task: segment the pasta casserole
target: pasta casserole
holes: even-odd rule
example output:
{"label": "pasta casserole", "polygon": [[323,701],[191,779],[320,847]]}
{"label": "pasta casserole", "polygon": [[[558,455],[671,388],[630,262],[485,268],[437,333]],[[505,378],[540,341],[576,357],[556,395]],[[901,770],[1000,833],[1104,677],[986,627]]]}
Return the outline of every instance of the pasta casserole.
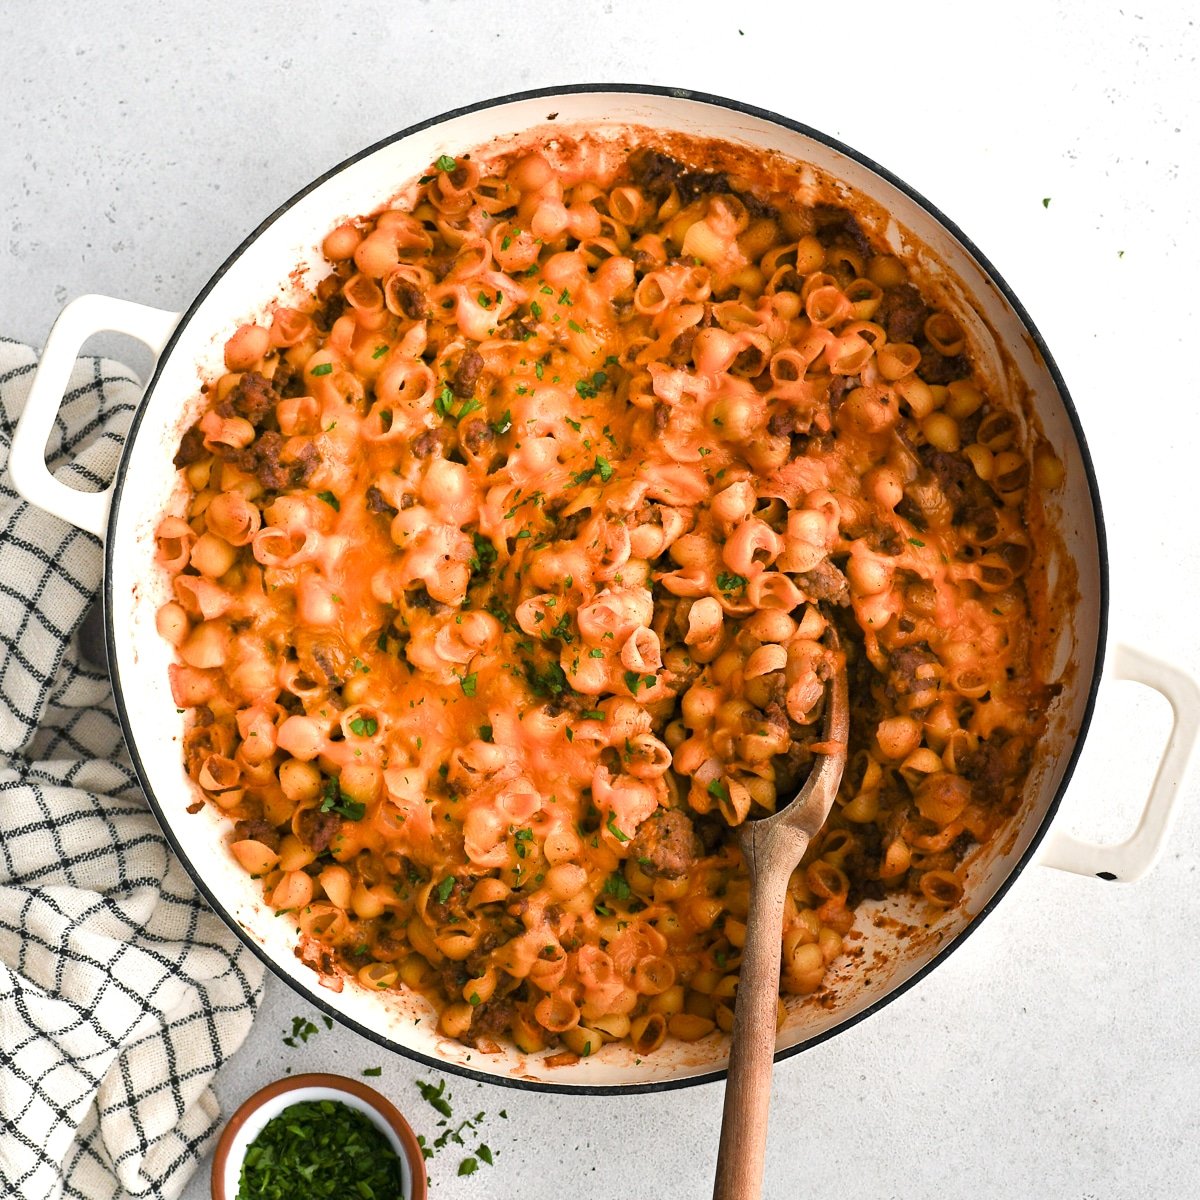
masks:
{"label": "pasta casserole", "polygon": [[297,953],[332,985],[419,989],[437,1005],[440,1032],[486,1051],[502,1038],[565,1062],[626,1041],[638,1055],[730,1028],[747,910],[747,878],[733,830],[791,800],[820,748],[825,682],[845,655],[852,703],[850,763],[834,810],[791,880],[781,947],[784,992],[811,996],[851,945],[861,903],[900,892],[938,910],[961,901],[965,858],[1012,819],[1055,688],[1045,674],[1041,493],[1061,482],[1061,463],[978,370],[960,321],[914,282],[864,218],[811,178],[755,170],[722,143],[561,136],[540,148],[441,157],[390,206],[337,226],[322,243],[331,270],[307,298],[238,328],[177,451],[187,507],[162,519],[156,540],[174,595],[158,612],[159,631],[177,648],[172,694],[190,714],[184,761],[203,798],[229,815],[230,851],[297,930]]}

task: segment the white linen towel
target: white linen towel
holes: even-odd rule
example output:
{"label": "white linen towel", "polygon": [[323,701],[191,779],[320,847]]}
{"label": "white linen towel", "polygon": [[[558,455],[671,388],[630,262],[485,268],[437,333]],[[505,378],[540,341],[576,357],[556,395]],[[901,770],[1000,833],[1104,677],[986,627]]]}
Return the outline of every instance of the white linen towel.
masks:
{"label": "white linen towel", "polygon": [[[123,744],[106,673],[80,653],[78,628],[99,594],[103,556],[97,539],[29,506],[16,496],[7,475],[8,448],[37,363],[32,349],[0,338],[0,1195],[27,1200],[66,1198],[176,1197],[215,1137],[220,1115],[210,1084],[218,1067],[243,1042],[262,995],[262,966],[207,907],[169,848],[145,802]],[[47,453],[59,479],[84,490],[99,490],[110,477],[141,388],[119,363],[80,358]]]}

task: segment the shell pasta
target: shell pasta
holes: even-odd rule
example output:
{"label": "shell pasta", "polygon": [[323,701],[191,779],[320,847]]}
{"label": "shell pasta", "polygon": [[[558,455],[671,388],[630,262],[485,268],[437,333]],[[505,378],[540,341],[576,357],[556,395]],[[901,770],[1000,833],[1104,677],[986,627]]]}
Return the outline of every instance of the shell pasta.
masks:
{"label": "shell pasta", "polygon": [[861,902],[899,892],[939,910],[962,899],[965,857],[1012,818],[1055,689],[1043,673],[1040,493],[1061,482],[1062,465],[988,389],[954,314],[931,303],[850,211],[715,167],[712,143],[622,146],[564,136],[543,149],[441,158],[391,206],[332,229],[322,245],[331,270],[307,299],[236,330],[176,458],[188,496],[158,527],[158,557],[173,586],[157,627],[176,649],[170,684],[187,722],[185,767],[206,800],[229,815],[230,851],[277,910],[294,915],[300,957],[335,985],[421,990],[437,1004],[440,1032],[486,1050],[500,1037],[566,1061],[624,1041],[639,1055],[731,1028],[749,889],[733,829],[790,801],[821,748],[825,683],[845,656],[852,700],[850,763],[833,812],[791,880],[781,950],[785,993],[812,995],[845,951]]}

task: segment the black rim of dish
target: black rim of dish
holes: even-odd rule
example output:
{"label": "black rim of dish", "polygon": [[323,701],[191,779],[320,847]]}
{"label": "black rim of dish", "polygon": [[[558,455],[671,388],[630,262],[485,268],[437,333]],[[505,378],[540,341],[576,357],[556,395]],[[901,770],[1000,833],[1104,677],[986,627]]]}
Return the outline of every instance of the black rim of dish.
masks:
{"label": "black rim of dish", "polygon": [[[549,87],[513,93],[457,108],[414,124],[355,153],[313,180],[262,221],[220,266],[191,303],[158,358],[125,442],[128,449],[138,434],[148,399],[183,330],[214,287],[246,250],[271,225],[307,195],[351,165],[408,136],[465,115],[517,102],[589,93],[637,94],[707,104],[770,122],[819,142],[870,170],[911,199],[952,234],[993,283],[1017,315],[1042,358],[1063,403],[1080,451],[1095,519],[1100,577],[1098,636],[1092,678],[1084,710],[1062,780],[1025,852],[975,918],[913,975],[837,1025],[774,1055],[778,1063],[848,1030],[904,994],[947,958],[991,913],[1033,857],[1057,811],[1072,776],[1093,715],[1103,665],[1108,629],[1109,565],[1102,508],[1092,460],[1078,415],[1061,373],[1028,312],[992,264],[965,234],[931,202],[881,165],[838,140],[789,117],[711,93],[652,85],[595,83]],[[111,670],[116,709],[137,776],[167,840],[208,904],[271,972],[331,1018],[383,1048],[397,1052],[432,1069],[487,1083],[540,1092],[589,1095],[653,1093],[718,1081],[727,1074],[724,1068],[682,1078],[631,1084],[572,1084],[526,1080],[477,1070],[413,1050],[343,1014],[321,997],[316,977],[309,987],[282,971],[259,943],[233,918],[191,862],[154,793],[141,758],[118,672]],[[112,560],[115,530],[125,482],[126,452],[118,466],[107,528],[104,585],[105,631],[109,663],[116,664],[113,623]]]}

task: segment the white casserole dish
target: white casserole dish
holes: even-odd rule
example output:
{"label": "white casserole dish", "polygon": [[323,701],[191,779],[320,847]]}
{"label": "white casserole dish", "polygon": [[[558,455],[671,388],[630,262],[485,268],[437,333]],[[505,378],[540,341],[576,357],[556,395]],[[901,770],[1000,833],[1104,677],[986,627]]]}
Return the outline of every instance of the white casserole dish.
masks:
{"label": "white casserole dish", "polygon": [[[1082,431],[1061,377],[1027,314],[986,260],[939,211],[890,174],[849,149],[793,121],[730,101],[681,91],[621,85],[587,85],[505,97],[414,126],[336,166],[265,220],[225,262],[183,315],[101,297],[83,297],[65,308],[50,337],[11,451],[12,479],[25,498],[104,538],[107,646],[117,705],[135,766],[165,833],[210,903],[273,971],[331,1015],[378,1043],[440,1068],[506,1083],[567,1091],[649,1090],[719,1078],[728,1046],[722,1036],[668,1046],[642,1061],[618,1044],[573,1065],[553,1067],[513,1049],[489,1056],[438,1036],[428,1003],[418,996],[369,992],[348,981],[342,992],[329,991],[294,955],[294,930],[263,903],[257,886],[226,850],[226,823],[211,806],[189,815],[196,791],[182,768],[182,725],[167,683],[172,649],[155,631],[155,611],[167,595],[167,580],[154,561],[154,530],[164,509],[181,507],[180,483],[171,463],[182,430],[194,416],[199,380],[220,373],[223,343],[235,328],[293,289],[295,266],[311,267],[309,287],[324,273],[319,242],[336,223],[385,202],[440,154],[576,125],[598,131],[642,125],[770,149],[812,164],[892,214],[886,237],[894,251],[908,254],[948,297],[986,362],[999,363],[1001,345],[1023,382],[1041,427],[1066,464],[1066,484],[1052,500],[1064,558],[1050,569],[1076,579],[1077,604],[1059,631],[1058,662],[1070,669],[1033,769],[1022,820],[988,859],[971,864],[964,903],[902,942],[864,918],[863,957],[834,971],[839,1003],[830,1008],[794,998],[778,1043],[778,1057],[789,1055],[847,1028],[924,977],[995,904],[1038,848],[1051,866],[1108,879],[1132,880],[1149,866],[1165,833],[1172,800],[1194,739],[1200,695],[1190,679],[1123,646],[1111,656],[1110,674],[1138,680],[1165,693],[1178,718],[1136,835],[1121,846],[1096,847],[1048,830],[1074,765],[1095,703],[1106,644],[1107,564],[1098,494]],[[76,351],[89,335],[113,329],[139,337],[159,356],[111,489],[91,496],[72,491],[48,475],[43,451]],[[883,915],[902,920],[909,914],[888,901]]]}

